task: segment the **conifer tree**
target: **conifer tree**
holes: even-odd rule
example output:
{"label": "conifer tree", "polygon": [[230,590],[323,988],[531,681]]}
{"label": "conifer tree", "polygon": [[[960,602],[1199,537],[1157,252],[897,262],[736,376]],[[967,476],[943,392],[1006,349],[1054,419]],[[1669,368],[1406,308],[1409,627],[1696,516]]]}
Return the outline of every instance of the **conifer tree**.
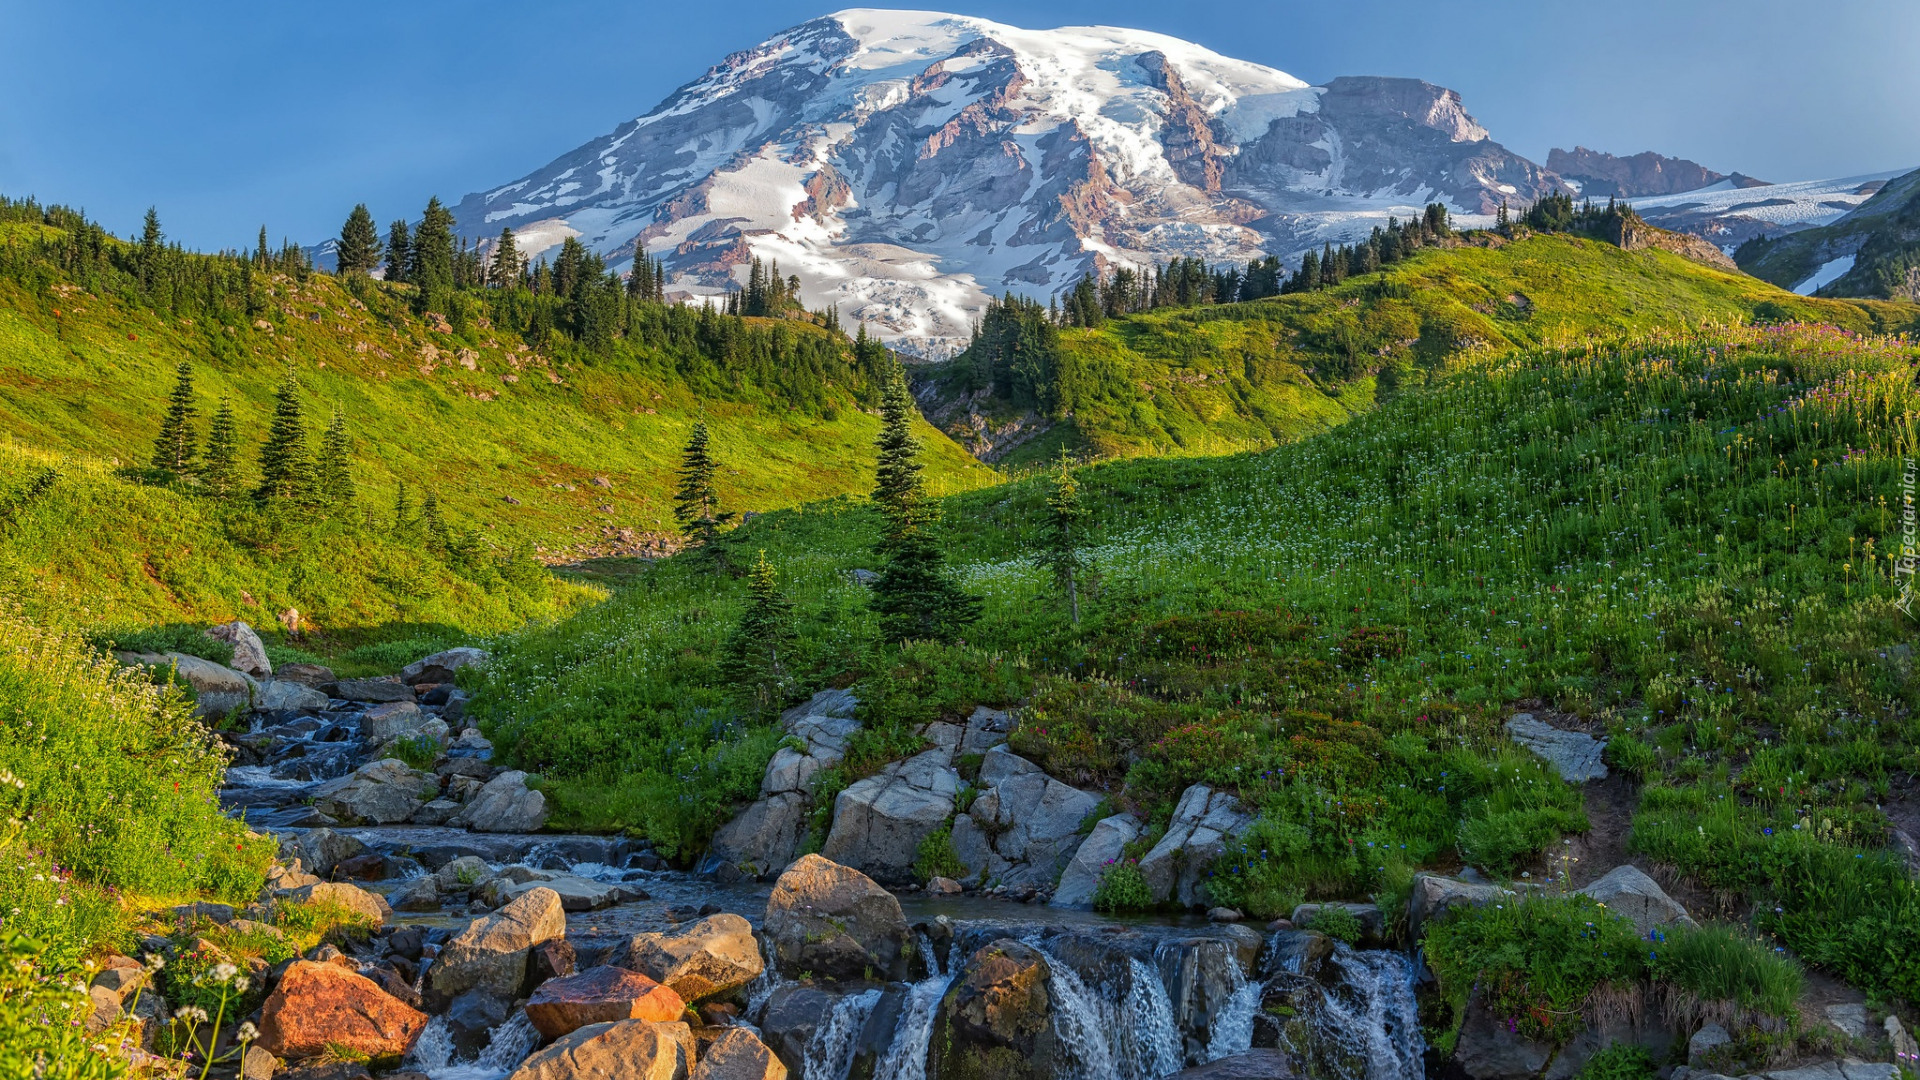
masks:
{"label": "conifer tree", "polygon": [[150,206],[145,215],[142,234],[138,250],[139,275],[143,289],[152,289],[157,273],[163,238],[156,208]]}
{"label": "conifer tree", "polygon": [[445,521],[440,512],[437,495],[429,491],[420,505],[419,523],[430,542],[441,549],[448,548],[449,535]]}
{"label": "conifer tree", "polygon": [[254,258],[255,264],[263,268],[269,266],[272,258],[268,245],[267,229],[263,223],[259,230]]}
{"label": "conifer tree", "polygon": [[407,531],[414,524],[414,512],[407,485],[404,481],[400,481],[397,488],[393,512],[393,532],[400,533]]}
{"label": "conifer tree", "polygon": [[675,498],[674,514],[688,543],[704,547],[712,545],[723,517],[719,512],[717,496],[713,483],[716,465],[711,455],[709,434],[704,421],[697,421],[683,453],[682,464],[678,471],[679,483]]}
{"label": "conifer tree", "polygon": [[453,215],[433,196],[425,209],[421,222],[413,234],[408,280],[418,287],[422,304],[431,306],[430,294],[443,294],[454,287],[455,238],[452,231]]}
{"label": "conifer tree", "polygon": [[298,384],[290,367],[276,391],[276,403],[266,442],[260,456],[261,482],[255,497],[262,501],[273,499],[304,500],[310,497],[312,489],[312,464],[299,397]]}
{"label": "conifer tree", "polygon": [[183,475],[190,469],[197,452],[197,441],[192,422],[197,413],[193,402],[192,365],[183,360],[176,369],[176,382],[153,449],[152,468]]}
{"label": "conifer tree", "polygon": [[335,410],[323,435],[316,470],[316,483],[317,493],[323,501],[337,508],[350,507],[357,495],[351,472],[351,445],[343,415]]}
{"label": "conifer tree", "polygon": [[362,203],[355,206],[344,224],[336,248],[337,270],[340,275],[369,273],[380,263],[381,247],[376,225],[366,205]]}
{"label": "conifer tree", "polygon": [[1063,450],[1047,500],[1047,509],[1041,547],[1033,557],[1036,565],[1052,574],[1056,584],[1067,599],[1072,621],[1076,625],[1080,622],[1079,583],[1091,569],[1091,562],[1084,552],[1082,531],[1087,512],[1082,504],[1071,460]]}
{"label": "conifer tree", "polygon": [[723,678],[756,713],[769,714],[783,704],[791,681],[788,665],[788,649],[795,635],[792,623],[793,604],[778,588],[777,574],[762,550],[748,575],[749,602],[740,622],[724,643],[719,668]]}
{"label": "conifer tree", "polygon": [[519,281],[523,260],[517,248],[516,240],[510,228],[504,228],[494,247],[488,275],[489,283],[497,288],[508,289],[516,287]]}
{"label": "conifer tree", "polygon": [[948,576],[943,555],[931,531],[938,514],[925,495],[917,456],[920,446],[910,427],[917,410],[903,373],[896,363],[888,373],[882,399],[883,428],[877,444],[879,452],[874,500],[885,518],[882,535],[874,551],[885,561],[872,586],[871,606],[880,617],[884,639],[895,642],[913,639],[952,640],[979,616],[980,600],[960,590]]}
{"label": "conifer tree", "polygon": [[403,283],[408,280],[407,270],[412,256],[412,244],[408,223],[404,219],[391,222],[388,236],[385,281]]}
{"label": "conifer tree", "polygon": [[238,486],[238,430],[231,400],[223,395],[210,424],[206,450],[201,472],[202,481],[213,496],[223,498],[230,496]]}

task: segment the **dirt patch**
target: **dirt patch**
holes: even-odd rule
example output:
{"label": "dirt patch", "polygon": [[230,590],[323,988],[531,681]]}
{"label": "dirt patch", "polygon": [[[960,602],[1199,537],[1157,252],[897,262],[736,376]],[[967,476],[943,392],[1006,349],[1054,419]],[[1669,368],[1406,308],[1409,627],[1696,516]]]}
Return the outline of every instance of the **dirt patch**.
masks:
{"label": "dirt patch", "polygon": [[1584,887],[1613,869],[1631,861],[1628,848],[1633,813],[1639,801],[1639,785],[1631,778],[1616,771],[1604,778],[1584,785],[1585,809],[1590,825],[1588,832],[1570,838],[1558,854],[1572,857],[1569,874],[1573,888]]}

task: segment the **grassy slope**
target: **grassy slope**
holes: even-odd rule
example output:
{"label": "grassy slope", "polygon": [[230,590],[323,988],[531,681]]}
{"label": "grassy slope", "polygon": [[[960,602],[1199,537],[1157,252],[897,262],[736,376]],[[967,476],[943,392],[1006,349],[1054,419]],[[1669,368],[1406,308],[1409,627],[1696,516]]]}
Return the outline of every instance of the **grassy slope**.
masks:
{"label": "grassy slope", "polygon": [[[1716,270],[1659,250],[1630,252],[1593,240],[1560,234],[1425,250],[1377,275],[1319,292],[1230,305],[1147,313],[1111,321],[1098,329],[1063,331],[1062,348],[1085,364],[1113,373],[1107,384],[1129,389],[1078,409],[1073,421],[1016,450],[1004,460],[1009,465],[1047,461],[1065,444],[1097,456],[1220,454],[1297,439],[1340,423],[1371,406],[1380,392],[1423,380],[1429,371],[1460,354],[1499,355],[1516,348],[1562,348],[1585,340],[1701,326],[1796,319],[1879,333],[1920,324],[1920,308],[1899,304],[1811,300],[1748,277]],[[935,375],[947,398],[960,372],[950,368]]]}
{"label": "grassy slope", "polygon": [[[788,655],[805,688],[861,680],[872,732],[989,703],[1025,703],[1015,749],[1160,821],[1185,783],[1220,783],[1262,807],[1263,821],[1229,898],[1259,913],[1284,912],[1301,897],[1392,895],[1413,867],[1472,863],[1503,873],[1552,874],[1539,852],[1586,822],[1566,789],[1506,742],[1498,726],[1517,701],[1564,711],[1614,738],[1613,762],[1645,785],[1634,837],[1644,853],[1679,867],[1790,948],[1868,988],[1911,996],[1920,990],[1920,893],[1883,851],[1889,812],[1917,809],[1920,682],[1888,648],[1912,636],[1891,576],[1899,463],[1920,441],[1912,349],[1813,329],[1730,329],[1696,337],[1651,338],[1616,351],[1526,354],[1466,367],[1328,433],[1268,452],[1213,459],[1127,461],[1084,469],[1101,583],[1078,629],[1029,560],[1045,494],[1037,479],[948,499],[949,551],[987,611],[964,646],[882,650],[850,569],[870,565],[874,523],[866,510],[773,514],[751,523],[743,539],[770,552],[800,610],[801,642]],[[727,703],[711,658],[740,611],[740,589],[676,558],[603,606],[512,642],[479,703],[508,754],[543,771],[568,823],[660,835],[686,854],[756,786],[773,739],[751,721],[715,722]],[[849,756],[871,763],[910,748],[876,742]]]}

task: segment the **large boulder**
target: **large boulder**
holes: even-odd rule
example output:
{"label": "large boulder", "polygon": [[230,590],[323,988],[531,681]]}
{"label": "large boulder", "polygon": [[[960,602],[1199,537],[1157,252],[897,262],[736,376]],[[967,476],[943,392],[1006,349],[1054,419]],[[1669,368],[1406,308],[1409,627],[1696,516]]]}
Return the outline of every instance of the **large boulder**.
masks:
{"label": "large boulder", "polygon": [[724,994],[753,981],[763,972],[765,963],[749,922],[736,914],[715,914],[676,930],[635,935],[615,962],[671,988],[689,1003]]}
{"label": "large boulder", "polygon": [[1606,743],[1582,732],[1558,729],[1536,718],[1530,713],[1517,713],[1506,722],[1505,728],[1514,741],[1554,766],[1564,780],[1577,784],[1605,778],[1608,772],[1602,758]]}
{"label": "large boulder", "polygon": [[714,833],[702,870],[726,879],[760,879],[790,862],[807,833],[810,801],[807,795],[795,791],[762,796]]}
{"label": "large boulder", "polygon": [[536,888],[547,888],[559,895],[565,912],[581,912],[599,910],[617,904],[623,894],[617,886],[571,874],[510,866],[506,872],[494,877],[477,891],[490,906],[502,906]]}
{"label": "large boulder", "polygon": [[478,832],[497,833],[529,833],[537,831],[544,825],[548,814],[545,797],[541,792],[528,788],[526,772],[512,770],[501,774],[488,781],[466,804],[462,811],[448,823]]}
{"label": "large boulder", "polygon": [[122,664],[143,666],[162,671],[171,669],[175,675],[193,688],[196,698],[194,712],[197,717],[215,719],[224,717],[238,709],[251,708],[257,684],[255,680],[239,671],[203,658],[175,652],[161,653],[116,653]]}
{"label": "large boulder", "polygon": [[1080,826],[1100,804],[1100,798],[1049,777],[1042,769],[1000,745],[984,753],[978,784],[985,789],[953,826],[953,847],[966,868],[964,877],[1002,884],[1051,888],[1082,842]]}
{"label": "large boulder", "polygon": [[318,712],[327,708],[329,699],[327,695],[310,686],[293,680],[277,679],[262,682],[254,706],[258,710],[270,712]]}
{"label": "large boulder", "polygon": [[340,907],[367,921],[374,927],[383,926],[393,913],[387,901],[381,895],[344,882],[320,882],[283,890],[276,890],[275,897],[282,902]]}
{"label": "large boulder", "polygon": [[1101,820],[1076,850],[1062,872],[1051,900],[1052,905],[1078,907],[1089,906],[1104,870],[1123,856],[1126,845],[1138,838],[1140,822],[1130,814],[1121,813]]}
{"label": "large boulder", "polygon": [[437,777],[417,771],[399,759],[388,758],[366,764],[347,776],[325,783],[315,791],[313,806],[319,811],[346,823],[394,824],[408,821],[426,801],[436,796],[438,791]]}
{"label": "large boulder", "polygon": [[696,1060],[695,1042],[690,1029],[684,1022],[662,1023],[636,1019],[580,1027],[525,1059],[506,1080],[688,1080]]}
{"label": "large boulder", "polygon": [[232,622],[211,627],[204,631],[207,637],[229,644],[234,651],[230,667],[260,680],[272,679],[274,672],[263,642],[251,626],[245,622],[236,620]]}
{"label": "large boulder", "polygon": [[416,698],[411,688],[390,677],[379,678],[341,679],[332,684],[331,690],[334,696],[348,701],[370,703],[411,702]]}
{"label": "large boulder", "polygon": [[494,871],[486,861],[475,855],[460,855],[443,864],[433,872],[436,887],[443,895],[464,894],[484,886],[494,875]]}
{"label": "large boulder", "polygon": [[963,754],[985,754],[995,747],[1006,743],[1014,724],[1013,715],[1005,710],[996,710],[983,706],[977,706],[967,721],[959,752]]}
{"label": "large boulder", "polygon": [[323,878],[330,876],[334,865],[367,852],[366,844],[353,836],[322,827],[313,829],[290,841],[291,852],[310,872]]}
{"label": "large boulder", "polygon": [[1408,936],[1411,941],[1419,941],[1423,930],[1429,922],[1456,907],[1477,907],[1500,901],[1513,895],[1511,891],[1489,883],[1472,883],[1428,872],[1421,872],[1414,875],[1408,906]]}
{"label": "large boulder", "polygon": [[440,736],[444,737],[447,731],[445,722],[424,712],[417,704],[409,700],[381,704],[367,710],[360,719],[360,730],[362,737],[373,743],[382,743],[416,735],[431,724],[437,724]]}
{"label": "large boulder", "polygon": [[1067,1053],[1056,1030],[1048,984],[1051,972],[1045,957],[1034,948],[1012,939],[999,939],[983,947],[968,958],[937,1010],[930,1045],[931,1075],[947,1078],[997,1078],[1001,1080],[1051,1080],[1067,1062]]}
{"label": "large boulder", "polygon": [[416,685],[452,682],[457,671],[465,667],[482,664],[490,660],[490,654],[482,649],[470,647],[455,647],[429,656],[406,666],[400,674],[400,681],[408,685]]}
{"label": "large boulder", "polygon": [[1480,993],[1474,992],[1471,997],[1458,1034],[1453,1063],[1473,1080],[1536,1080],[1554,1054],[1552,1045],[1516,1033],[1506,1019],[1494,1015],[1486,1006]]}
{"label": "large boulder", "polygon": [[573,975],[550,979],[540,984],[525,1006],[526,1016],[545,1039],[556,1039],[587,1025],[633,1019],[663,1022],[680,1020],[687,1004],[674,990],[642,974],[619,967],[601,966]]}
{"label": "large boulder", "polygon": [[278,679],[297,682],[312,687],[317,688],[336,681],[336,676],[332,669],[322,665],[303,663],[283,664],[274,675]]}
{"label": "large boulder", "polygon": [[342,1047],[378,1059],[398,1058],[409,1050],[427,1024],[428,1017],[385,992],[371,980],[332,964],[296,960],[284,973],[263,1006],[258,1026],[260,1045],[279,1058],[318,1057],[332,1047]]}
{"label": "large boulder", "polygon": [[443,945],[428,974],[428,988],[442,1001],[476,988],[508,998],[520,997],[528,978],[530,953],[536,945],[565,935],[566,919],[560,896],[550,889],[536,887],[496,912],[476,919]]}
{"label": "large boulder", "polygon": [[959,733],[956,728],[954,744],[939,746],[887,767],[878,774],[859,781],[842,790],[836,798],[832,827],[820,853],[835,862],[858,868],[880,880],[901,883],[910,882],[919,846],[928,836],[948,824],[961,783],[959,775],[950,765]]}
{"label": "large boulder", "polygon": [[862,978],[870,971],[878,978],[896,979],[905,977],[911,934],[897,899],[863,873],[811,853],[794,862],[773,885],[763,929],[772,940],[778,968],[791,977],[805,971],[829,978]]}
{"label": "large boulder", "polygon": [[1138,865],[1156,904],[1172,900],[1185,907],[1206,907],[1205,872],[1229,839],[1244,830],[1253,820],[1233,796],[1196,783],[1182,794],[1166,832]]}
{"label": "large boulder", "polygon": [[1631,919],[1642,937],[1655,928],[1676,924],[1692,927],[1697,925],[1680,903],[1674,900],[1655,882],[1643,872],[1630,865],[1622,865],[1577,892],[1603,904],[1610,910]]}
{"label": "large boulder", "polygon": [[789,1075],[786,1066],[752,1030],[741,1025],[728,1029],[710,1045],[692,1075],[692,1080],[784,1080]]}
{"label": "large boulder", "polygon": [[790,1071],[805,1080],[805,1067],[810,1047],[814,1046],[822,1027],[831,1023],[835,1008],[842,996],[839,992],[825,988],[825,984],[781,982],[767,1000],[759,1020],[759,1029],[765,1042]]}
{"label": "large boulder", "polygon": [[763,775],[760,797],[716,832],[700,870],[724,880],[764,879],[790,864],[806,835],[815,775],[843,761],[847,739],[861,727],[853,715],[858,702],[848,690],[829,690],[815,694],[809,701],[784,712],[780,722],[793,742],[778,749]]}

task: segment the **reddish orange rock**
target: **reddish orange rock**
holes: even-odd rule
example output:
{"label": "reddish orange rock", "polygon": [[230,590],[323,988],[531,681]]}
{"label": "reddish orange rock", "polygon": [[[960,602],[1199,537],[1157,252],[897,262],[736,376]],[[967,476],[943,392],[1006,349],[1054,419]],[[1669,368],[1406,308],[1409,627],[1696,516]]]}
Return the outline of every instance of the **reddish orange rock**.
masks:
{"label": "reddish orange rock", "polygon": [[332,1044],[377,1058],[399,1057],[409,1050],[428,1022],[428,1016],[391,996],[370,980],[329,963],[297,961],[288,968],[262,1008],[259,1045],[279,1058],[296,1059],[320,1055]]}
{"label": "reddish orange rock", "polygon": [[530,1022],[548,1039],[555,1039],[587,1025],[631,1019],[665,1022],[679,1021],[687,1006],[682,998],[672,989],[636,972],[613,966],[599,966],[574,975],[551,979],[541,984],[524,1007]]}

